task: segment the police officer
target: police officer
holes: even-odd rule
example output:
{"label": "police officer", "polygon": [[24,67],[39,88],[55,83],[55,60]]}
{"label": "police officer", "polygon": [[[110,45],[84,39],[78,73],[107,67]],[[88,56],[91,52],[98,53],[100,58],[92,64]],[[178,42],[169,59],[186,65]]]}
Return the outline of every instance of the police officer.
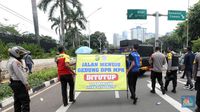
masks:
{"label": "police officer", "polygon": [[25,70],[22,64],[22,59],[27,52],[25,49],[19,46],[15,46],[8,50],[10,58],[9,59],[7,64],[7,68],[10,76],[10,81],[11,83],[9,85],[13,91],[14,95],[14,111],[17,112],[29,112],[30,110],[30,100],[29,96],[28,91],[30,88],[30,87],[27,80],[27,73],[26,75]]}
{"label": "police officer", "polygon": [[197,91],[196,96],[196,103],[197,107],[195,111],[196,112],[200,112],[200,53],[197,53],[195,57],[194,72],[194,80],[196,81],[195,84],[195,90]]}
{"label": "police officer", "polygon": [[170,81],[172,80],[173,86],[172,92],[175,93],[176,93],[177,79],[178,61],[179,63],[177,54],[173,51],[171,50],[173,49],[169,48],[167,50],[168,54],[167,52],[167,58],[168,66],[166,75],[165,80],[165,91],[168,91],[168,88],[167,90]]}
{"label": "police officer", "polygon": [[133,50],[129,55],[128,66],[127,72],[128,78],[128,83],[129,89],[131,93],[131,99],[133,99],[133,104],[136,104],[137,103],[137,99],[138,99],[136,96],[135,91],[136,93],[136,87],[137,79],[139,75],[140,61],[140,56],[137,51],[137,50],[139,46],[136,44],[135,43]]}
{"label": "police officer", "polygon": [[153,68],[151,72],[152,89],[150,92],[153,93],[155,93],[155,88],[156,80],[157,78],[159,85],[160,83],[162,94],[165,94],[164,85],[163,86],[162,76],[163,64],[164,66],[166,62],[165,55],[160,52],[160,47],[156,47],[155,49],[156,53],[155,51],[150,58],[150,62],[153,66]]}

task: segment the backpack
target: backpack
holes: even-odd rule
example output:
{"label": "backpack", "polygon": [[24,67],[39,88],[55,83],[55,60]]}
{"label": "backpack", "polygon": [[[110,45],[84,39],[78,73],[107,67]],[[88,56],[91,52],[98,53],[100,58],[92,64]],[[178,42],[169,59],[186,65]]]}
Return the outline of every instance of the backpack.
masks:
{"label": "backpack", "polygon": [[179,66],[179,56],[178,55],[172,54],[172,66]]}

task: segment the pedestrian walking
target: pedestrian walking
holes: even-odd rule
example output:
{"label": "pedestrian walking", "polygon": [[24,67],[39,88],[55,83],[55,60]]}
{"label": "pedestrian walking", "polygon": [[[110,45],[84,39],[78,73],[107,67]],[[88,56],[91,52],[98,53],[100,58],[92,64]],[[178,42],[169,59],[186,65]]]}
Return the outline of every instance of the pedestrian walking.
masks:
{"label": "pedestrian walking", "polygon": [[32,67],[34,63],[32,59],[31,52],[29,50],[29,53],[25,55],[25,58],[24,56],[26,67],[28,68],[29,74],[32,74]]}
{"label": "pedestrian walking", "polygon": [[185,70],[185,74],[187,78],[187,82],[185,86],[185,88],[187,88],[191,90],[195,89],[194,88],[192,81],[192,78],[193,64],[195,56],[192,52],[191,47],[187,47],[187,54],[185,56],[184,60]]}
{"label": "pedestrian walking", "polygon": [[59,56],[57,58],[56,62],[57,62],[58,78],[60,80],[61,84],[62,97],[64,106],[67,106],[68,104],[67,85],[68,83],[70,88],[69,97],[69,101],[73,103],[75,102],[74,95],[74,82],[73,75],[75,75],[75,74],[72,69],[71,71],[70,65],[71,66],[75,64],[70,64],[70,59],[69,55],[65,54],[64,49],[64,47],[62,46],[58,48],[59,54]]}
{"label": "pedestrian walking", "polygon": [[157,78],[159,85],[160,83],[162,94],[165,94],[164,85],[163,86],[162,76],[163,64],[164,66],[166,62],[165,55],[160,52],[160,47],[156,47],[155,50],[155,52],[151,55],[150,59],[150,63],[153,65],[153,69],[151,71],[151,76],[152,86],[152,90],[149,92],[154,93],[155,93],[155,88],[156,80]]}
{"label": "pedestrian walking", "polygon": [[195,57],[194,72],[195,87],[196,92],[197,90],[196,97],[196,103],[197,107],[195,111],[196,112],[200,112],[200,53],[197,53]]}
{"label": "pedestrian walking", "polygon": [[8,50],[10,58],[9,59],[7,63],[7,67],[10,77],[10,83],[9,85],[13,91],[14,95],[14,112],[30,112],[30,100],[29,96],[28,91],[30,88],[30,87],[27,80],[27,75],[25,71],[25,67],[23,67],[22,63],[22,59],[27,52],[25,49],[19,46],[15,46]]}
{"label": "pedestrian walking", "polygon": [[173,50],[172,52],[172,48],[168,48],[167,51],[168,52],[167,55],[167,60],[168,66],[165,79],[165,91],[168,91],[168,86],[170,81],[172,81],[173,87],[172,91],[170,92],[176,93],[177,79],[177,74],[179,62],[178,56]]}
{"label": "pedestrian walking", "polygon": [[137,43],[136,45],[134,45],[133,51],[129,54],[128,67],[127,71],[128,79],[128,84],[131,95],[131,99],[133,99],[133,104],[136,104],[137,103],[137,99],[138,99],[136,96],[136,87],[137,79],[139,75],[140,61],[140,56],[137,51],[139,46],[138,45]]}

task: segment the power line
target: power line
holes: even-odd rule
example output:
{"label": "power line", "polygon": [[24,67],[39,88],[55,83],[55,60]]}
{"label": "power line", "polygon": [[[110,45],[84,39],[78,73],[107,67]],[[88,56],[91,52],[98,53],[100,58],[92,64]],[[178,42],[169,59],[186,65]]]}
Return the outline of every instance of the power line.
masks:
{"label": "power line", "polygon": [[[17,12],[1,4],[0,3],[0,8],[6,11],[7,12],[8,12],[17,17],[33,25],[33,21],[29,19]],[[49,33],[49,29],[40,24],[38,25],[44,30],[48,31]]]}
{"label": "power line", "polygon": [[28,19],[20,14],[6,7],[1,4],[0,5],[1,7],[0,8],[6,11],[7,12],[11,13],[12,14],[25,21],[32,24],[32,21]]}

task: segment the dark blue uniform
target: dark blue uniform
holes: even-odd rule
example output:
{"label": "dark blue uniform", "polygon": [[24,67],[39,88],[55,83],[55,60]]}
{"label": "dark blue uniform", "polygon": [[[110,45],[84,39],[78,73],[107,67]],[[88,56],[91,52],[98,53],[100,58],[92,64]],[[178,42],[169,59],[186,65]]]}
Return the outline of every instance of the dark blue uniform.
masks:
{"label": "dark blue uniform", "polygon": [[133,69],[132,67],[128,74],[128,81],[129,89],[131,93],[131,97],[134,101],[133,103],[135,104],[137,99],[136,96],[135,92],[136,90],[136,85],[137,79],[139,75],[140,61],[140,55],[135,51],[133,51],[133,52],[129,54],[128,67],[129,68],[133,60],[135,62],[135,66],[133,66]]}
{"label": "dark blue uniform", "polygon": [[193,88],[193,84],[191,80],[192,78],[193,63],[194,61],[195,56],[191,51],[189,52],[185,55],[184,62],[185,68],[185,72],[187,79],[186,87],[187,86],[191,85],[190,86],[190,90],[191,89]]}

